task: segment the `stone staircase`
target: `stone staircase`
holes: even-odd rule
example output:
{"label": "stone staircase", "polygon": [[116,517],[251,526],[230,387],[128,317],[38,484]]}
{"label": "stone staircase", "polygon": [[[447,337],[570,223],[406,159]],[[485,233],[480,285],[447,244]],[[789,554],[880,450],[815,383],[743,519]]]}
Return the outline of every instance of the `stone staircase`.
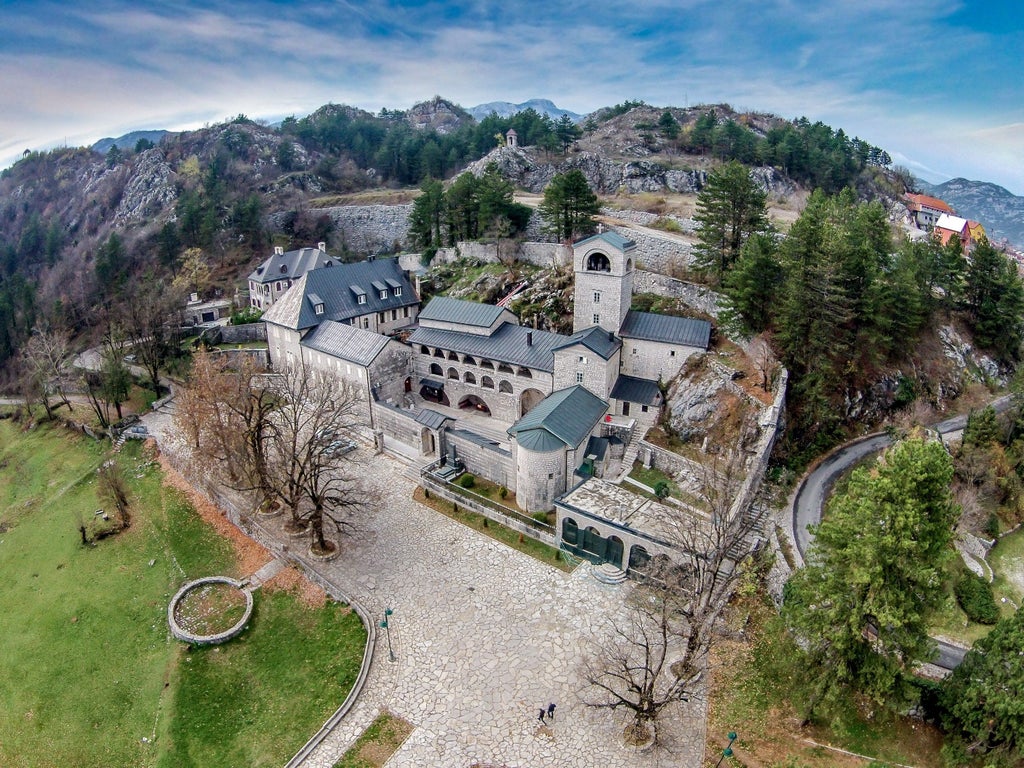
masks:
{"label": "stone staircase", "polygon": [[609,563],[603,563],[591,569],[591,572],[596,580],[605,584],[614,585],[620,584],[626,581],[627,575],[623,570]]}

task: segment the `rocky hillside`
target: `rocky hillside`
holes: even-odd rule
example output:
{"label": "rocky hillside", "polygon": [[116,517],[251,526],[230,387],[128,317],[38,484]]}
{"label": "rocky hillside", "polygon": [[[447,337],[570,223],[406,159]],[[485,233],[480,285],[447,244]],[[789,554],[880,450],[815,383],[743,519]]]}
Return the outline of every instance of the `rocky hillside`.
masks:
{"label": "rocky hillside", "polygon": [[1014,195],[1003,187],[992,183],[973,181],[961,178],[956,178],[937,185],[918,181],[922,191],[939,198],[950,204],[961,217],[983,222],[991,241],[998,244],[1005,241],[1019,250],[1024,250],[1024,197]]}

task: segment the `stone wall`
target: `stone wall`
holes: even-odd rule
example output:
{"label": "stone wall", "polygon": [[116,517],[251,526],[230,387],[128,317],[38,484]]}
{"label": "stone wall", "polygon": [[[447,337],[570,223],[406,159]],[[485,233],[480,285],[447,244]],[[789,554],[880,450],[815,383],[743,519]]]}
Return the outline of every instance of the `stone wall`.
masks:
{"label": "stone wall", "polygon": [[674,274],[690,269],[692,245],[674,239],[658,237],[637,229],[617,228],[619,234],[635,242],[637,247],[633,253],[636,264],[640,268],[664,274]]}
{"label": "stone wall", "polygon": [[449,454],[454,449],[458,458],[462,460],[468,472],[515,491],[516,487],[516,478],[511,454],[507,447],[496,445],[481,445],[469,436],[465,430],[448,428],[445,432],[446,446]]}
{"label": "stone wall", "polygon": [[692,219],[669,214],[663,215],[634,210],[624,210],[609,208],[601,208],[600,215],[648,227],[660,219],[675,221],[685,233],[692,234],[696,229],[696,222]]}
{"label": "stone wall", "polygon": [[421,447],[421,431],[423,427],[415,421],[416,411],[407,411],[385,403],[378,402],[373,404],[373,422],[376,429],[384,432],[385,446],[388,439],[396,439],[407,445],[415,447],[419,451]]}
{"label": "stone wall", "polygon": [[683,281],[650,271],[638,270],[634,276],[634,292],[639,293],[654,293],[681,299],[688,306],[717,319],[723,308],[722,297],[706,287]]}
{"label": "stone wall", "polygon": [[260,322],[234,326],[232,325],[218,327],[216,330],[219,334],[219,341],[213,343],[226,343],[230,344],[251,343],[260,341],[267,342],[267,332],[265,323]]}
{"label": "stone wall", "polygon": [[[377,255],[394,253],[396,242],[400,248],[406,247],[409,240],[409,217],[412,210],[412,204],[406,205],[387,205],[341,206],[318,209],[315,213],[328,215],[344,240],[347,249],[359,255]],[[285,214],[277,214],[278,222],[273,215],[270,220],[279,226],[283,223]]]}
{"label": "stone wall", "polygon": [[[572,249],[561,244],[545,242],[526,241],[519,244],[519,259],[524,262],[547,268],[553,265],[564,266],[570,263],[572,258]],[[487,263],[497,263],[497,244],[471,241],[460,241],[455,247],[438,249],[432,263],[444,264],[453,262],[461,258],[471,258]]]}

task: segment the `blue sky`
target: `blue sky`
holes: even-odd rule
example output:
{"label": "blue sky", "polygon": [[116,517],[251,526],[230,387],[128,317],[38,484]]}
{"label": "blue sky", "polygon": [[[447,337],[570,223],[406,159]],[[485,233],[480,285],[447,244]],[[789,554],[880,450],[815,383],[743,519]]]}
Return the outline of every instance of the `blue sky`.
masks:
{"label": "blue sky", "polygon": [[998,183],[1024,196],[1024,13],[1014,0],[608,0],[469,0],[458,2],[379,0],[290,3],[280,0],[145,2],[102,0],[86,3],[2,0],[0,14],[0,167],[9,165],[23,150],[82,144],[142,128],[190,129],[238,115],[268,119],[307,114],[326,102],[347,103],[367,109],[404,108],[439,94],[467,107],[493,100],[519,102],[539,96],[580,114],[630,98],[660,106],[726,102],[735,107],[819,120],[887,149],[896,161],[934,182],[957,176]]}

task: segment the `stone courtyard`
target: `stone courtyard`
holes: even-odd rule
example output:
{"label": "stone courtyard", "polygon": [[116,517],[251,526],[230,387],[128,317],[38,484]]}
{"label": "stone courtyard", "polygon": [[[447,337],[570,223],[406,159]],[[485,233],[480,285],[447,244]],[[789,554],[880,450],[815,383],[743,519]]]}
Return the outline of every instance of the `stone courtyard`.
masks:
{"label": "stone courtyard", "polygon": [[[580,663],[591,643],[608,635],[609,621],[621,608],[630,584],[610,585],[596,581],[587,562],[568,573],[547,566],[413,501],[409,467],[385,454],[367,457],[366,479],[377,510],[359,521],[361,531],[343,541],[341,555],[330,563],[303,562],[359,602],[378,624],[390,607],[389,625],[396,661],[390,662],[386,632],[380,628],[369,677],[354,707],[302,764],[311,768],[330,768],[384,708],[411,722],[415,730],[387,764],[391,768],[433,766],[501,766],[516,767],[567,766],[700,766],[702,761],[706,704],[702,695],[671,708],[660,724],[661,747],[648,753],[625,746],[620,738],[626,714],[590,708],[581,701]],[[156,413],[147,418],[151,431],[167,443],[168,416]],[[558,704],[554,722],[538,723],[538,709],[552,702]],[[294,540],[289,543],[292,553],[301,548]]]}

